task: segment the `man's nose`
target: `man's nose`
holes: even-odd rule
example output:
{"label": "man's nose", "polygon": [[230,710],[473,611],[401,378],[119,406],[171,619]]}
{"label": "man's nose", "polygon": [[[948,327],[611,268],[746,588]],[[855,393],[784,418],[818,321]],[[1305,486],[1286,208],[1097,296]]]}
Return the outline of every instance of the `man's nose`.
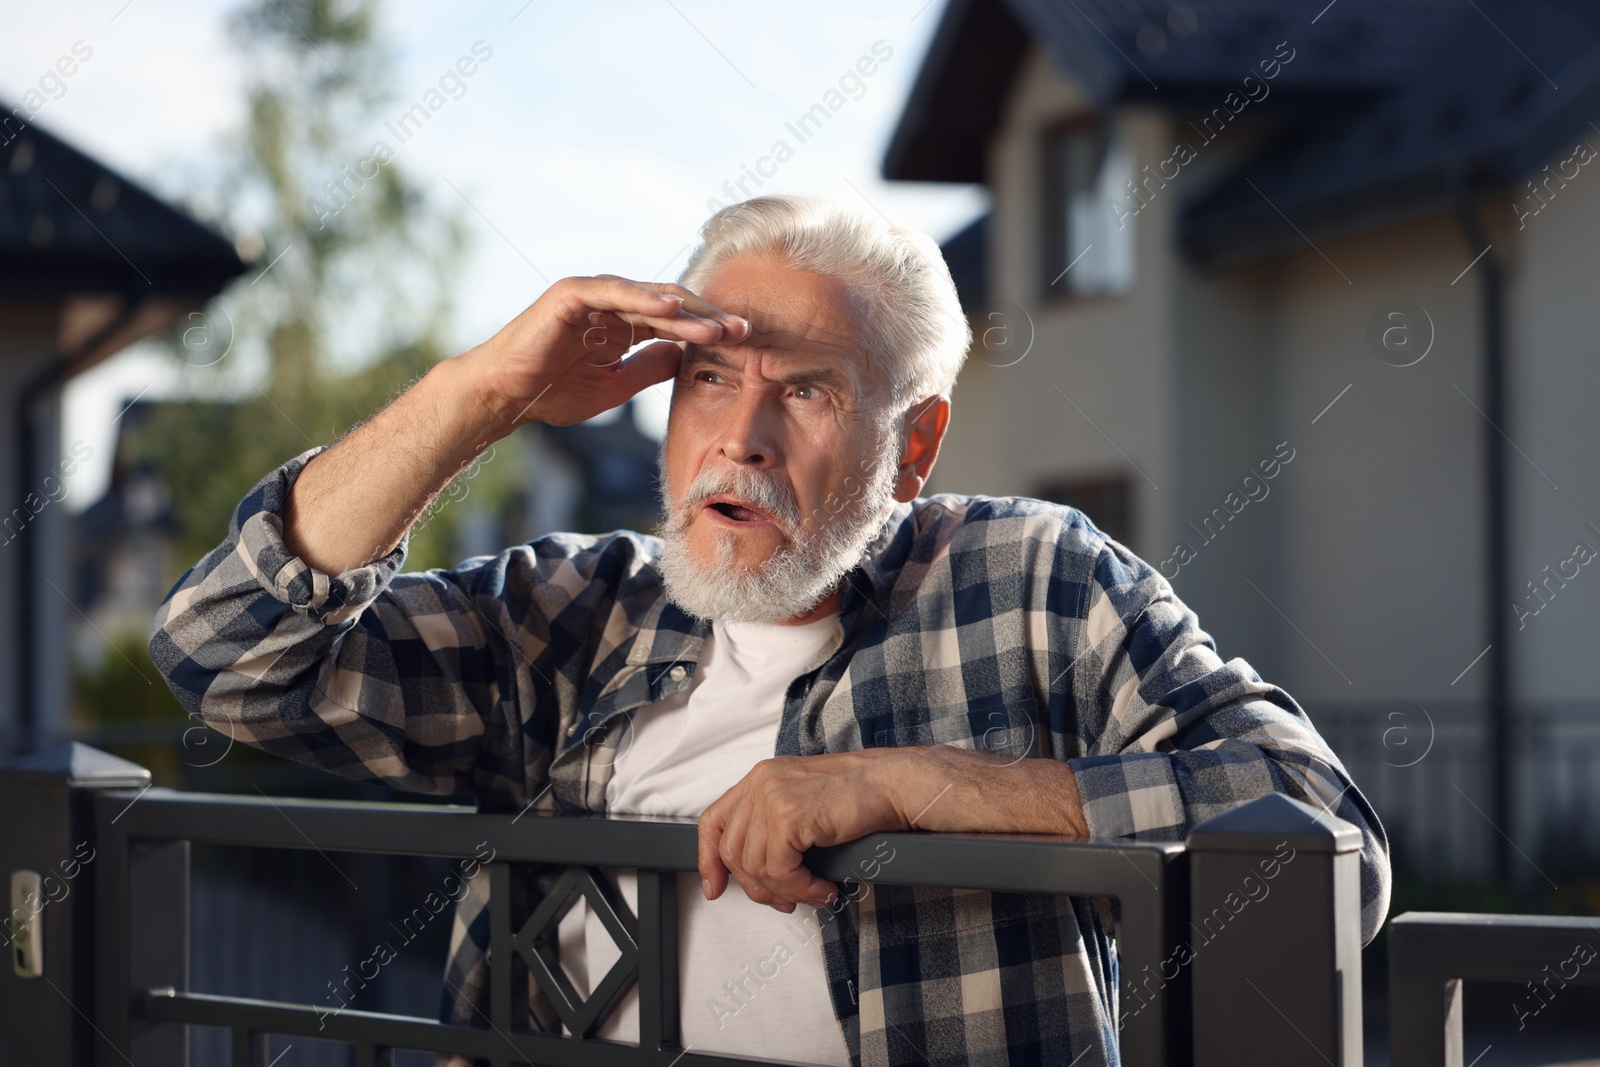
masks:
{"label": "man's nose", "polygon": [[724,421],[719,430],[719,449],[725,457],[738,465],[774,466],[777,459],[777,446],[773,423],[777,415],[773,409],[774,400],[762,389],[746,389],[741,391],[734,405],[724,411]]}

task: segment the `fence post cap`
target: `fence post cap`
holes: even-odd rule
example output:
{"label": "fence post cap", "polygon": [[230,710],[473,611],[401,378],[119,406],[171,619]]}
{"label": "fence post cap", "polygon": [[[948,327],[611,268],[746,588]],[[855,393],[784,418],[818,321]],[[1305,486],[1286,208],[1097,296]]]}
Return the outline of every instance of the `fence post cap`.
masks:
{"label": "fence post cap", "polygon": [[1356,826],[1319,808],[1280,793],[1273,793],[1255,799],[1196,825],[1188,834],[1187,845],[1190,850],[1271,852],[1285,842],[1297,850],[1332,853],[1357,852],[1362,846],[1361,832]]}
{"label": "fence post cap", "polygon": [[151,772],[140,765],[76,741],[71,741],[45,750],[14,758],[0,765],[0,780],[16,783],[51,785],[66,788],[90,787],[99,789],[147,786],[151,781]]}

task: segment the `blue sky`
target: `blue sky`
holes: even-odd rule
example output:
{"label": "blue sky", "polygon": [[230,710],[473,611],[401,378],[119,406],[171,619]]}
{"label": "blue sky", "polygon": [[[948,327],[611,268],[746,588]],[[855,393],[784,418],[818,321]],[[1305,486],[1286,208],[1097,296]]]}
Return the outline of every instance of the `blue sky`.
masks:
{"label": "blue sky", "polygon": [[[976,187],[886,183],[878,176],[881,157],[946,0],[888,0],[871,4],[826,0],[783,5],[700,0],[646,0],[585,4],[504,0],[470,6],[394,0],[381,6],[381,34],[394,50],[392,119],[418,100],[476,43],[492,51],[459,93],[402,145],[377,121],[372,131],[437,202],[464,207],[473,242],[459,282],[451,342],[462,350],[492,334],[560,276],[602,273],[667,280],[681,271],[711,198],[728,199],[724,186],[757,169],[767,174],[747,192],[814,192],[856,197],[943,240],[984,209],[984,193]],[[237,4],[194,0],[98,0],[13,6],[0,45],[0,97],[11,106],[80,40],[94,51],[34,121],[172,201],[198,187],[224,136],[239,124],[243,108],[241,58],[224,34],[224,18]],[[181,393],[186,379],[146,347],[135,346],[69,386],[65,441],[88,440],[96,454],[70,495],[80,509],[101,493],[114,441],[111,421],[128,399]],[[826,124],[802,141],[789,125],[819,101],[838,105]],[[665,399],[646,395],[644,416],[659,425],[665,417]],[[772,150],[780,139],[794,152],[780,163]]]}

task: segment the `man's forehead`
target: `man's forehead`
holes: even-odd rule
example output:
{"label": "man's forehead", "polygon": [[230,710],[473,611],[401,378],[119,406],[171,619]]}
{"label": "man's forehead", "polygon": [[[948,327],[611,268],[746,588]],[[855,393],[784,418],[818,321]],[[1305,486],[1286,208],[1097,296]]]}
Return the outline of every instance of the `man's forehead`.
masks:
{"label": "man's forehead", "polygon": [[712,304],[749,320],[757,333],[770,337],[774,346],[797,347],[807,342],[851,349],[864,307],[859,298],[843,280],[794,266],[770,256],[747,255],[725,262],[707,278],[699,294]]}
{"label": "man's forehead", "polygon": [[703,295],[706,300],[718,307],[743,317],[750,322],[755,334],[748,344],[799,349],[809,346],[831,347],[846,355],[854,346],[857,308],[848,295],[840,291],[838,300],[805,299],[793,292],[764,290],[755,292],[738,289],[723,293],[708,289]]}
{"label": "man's forehead", "polygon": [[[751,355],[776,356],[798,368],[833,364],[846,373],[862,395],[874,388],[882,376],[863,344],[859,329],[867,310],[859,297],[842,280],[792,266],[770,257],[739,257],[716,270],[700,291],[705,300],[750,322],[752,335],[736,344],[685,345],[685,363],[706,361],[739,365]],[[723,358],[707,358],[713,353]]]}
{"label": "man's forehead", "polygon": [[769,351],[774,355],[788,355],[854,362],[858,358],[859,348],[856,339],[848,335],[815,328],[799,330],[763,327],[760,315],[738,312],[751,323],[752,331],[747,338],[734,344],[726,345],[715,343],[704,345],[689,342],[684,351],[756,349]]}

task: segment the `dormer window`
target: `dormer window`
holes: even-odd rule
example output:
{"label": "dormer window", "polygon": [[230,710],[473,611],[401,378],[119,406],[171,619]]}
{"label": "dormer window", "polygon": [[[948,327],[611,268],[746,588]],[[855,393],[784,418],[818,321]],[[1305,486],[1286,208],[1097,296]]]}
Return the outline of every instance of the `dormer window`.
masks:
{"label": "dormer window", "polygon": [[1120,137],[1098,120],[1079,118],[1045,129],[1041,137],[1043,248],[1042,288],[1046,297],[1115,295],[1130,290],[1134,277],[1134,224],[1137,211],[1127,207],[1133,175],[1132,155]]}

